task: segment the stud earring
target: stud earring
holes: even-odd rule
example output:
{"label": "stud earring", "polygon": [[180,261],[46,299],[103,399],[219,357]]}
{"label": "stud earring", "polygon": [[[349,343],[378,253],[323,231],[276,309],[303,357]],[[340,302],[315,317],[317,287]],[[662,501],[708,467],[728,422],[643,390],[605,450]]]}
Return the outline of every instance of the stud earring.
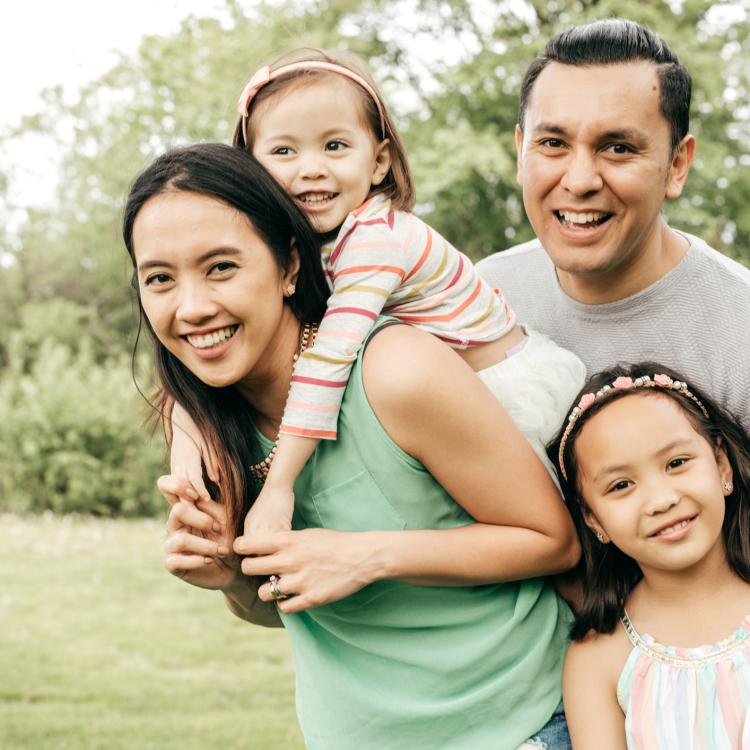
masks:
{"label": "stud earring", "polygon": [[600,543],[604,544],[605,542],[603,534],[599,531],[595,531],[595,535],[597,539]]}
{"label": "stud earring", "polygon": [[730,482],[723,482],[722,486],[724,490],[727,494],[731,494],[733,490],[733,484]]}
{"label": "stud earring", "polygon": [[296,288],[295,284],[291,283],[287,286],[287,288],[285,294],[285,296],[289,297],[293,296],[296,290]]}

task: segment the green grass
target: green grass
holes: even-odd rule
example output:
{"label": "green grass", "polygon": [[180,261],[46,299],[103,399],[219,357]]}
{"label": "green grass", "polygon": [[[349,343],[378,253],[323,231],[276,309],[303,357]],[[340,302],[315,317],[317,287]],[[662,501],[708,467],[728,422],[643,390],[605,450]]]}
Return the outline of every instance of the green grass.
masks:
{"label": "green grass", "polygon": [[100,520],[47,516],[33,519],[0,514],[0,750],[208,750],[297,750],[304,747],[294,713],[294,680],[290,644],[283,630],[254,627],[230,615],[220,594],[191,587],[166,573],[162,562],[163,524],[153,521]]}

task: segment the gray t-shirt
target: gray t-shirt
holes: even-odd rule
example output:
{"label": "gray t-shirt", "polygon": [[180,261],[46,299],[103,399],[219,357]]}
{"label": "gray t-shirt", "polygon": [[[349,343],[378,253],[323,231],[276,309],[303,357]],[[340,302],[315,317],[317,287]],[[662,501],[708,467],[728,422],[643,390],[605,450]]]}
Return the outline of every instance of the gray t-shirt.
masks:
{"label": "gray t-shirt", "polygon": [[627,298],[606,304],[588,305],[573,300],[560,287],[553,264],[537,239],[488,257],[477,264],[478,270],[491,286],[501,288],[509,305],[514,309],[521,323],[527,323],[578,355],[592,374],[620,362],[654,361],[676,370],[723,404],[750,431],[750,270],[714,250],[698,238],[682,232],[691,243],[686,255],[669,273],[647,288]]}

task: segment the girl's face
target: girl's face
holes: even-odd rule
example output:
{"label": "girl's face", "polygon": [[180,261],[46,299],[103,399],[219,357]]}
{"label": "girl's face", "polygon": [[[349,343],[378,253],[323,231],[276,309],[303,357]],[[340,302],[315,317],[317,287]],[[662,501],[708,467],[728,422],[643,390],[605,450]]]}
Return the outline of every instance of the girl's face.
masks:
{"label": "girl's face", "polygon": [[201,194],[184,191],[170,191],[152,197],[141,208],[133,226],[133,244],[141,302],[146,315],[160,342],[204,383],[217,387],[238,383],[252,374],[253,379],[272,370],[279,338],[276,334],[287,324],[293,324],[293,314],[283,303],[284,291],[296,275],[296,266],[286,273],[280,268],[270,249],[243,214],[221,201]]}
{"label": "girl's face", "polygon": [[320,234],[339,228],[349,213],[366,200],[372,186],[380,185],[390,169],[390,154],[387,140],[378,142],[366,121],[359,92],[355,84],[338,75],[312,83],[283,89],[261,103],[252,115],[253,154],[296,201]]}
{"label": "girl's face", "polygon": [[587,507],[587,522],[594,531],[598,531],[638,563],[646,576],[649,570],[675,571],[688,569],[712,555],[725,555],[722,531],[726,494],[722,484],[731,481],[732,471],[724,451],[713,446],[693,428],[684,411],[669,397],[655,393],[629,395],[606,406],[582,427],[574,446],[578,463],[578,483]]}

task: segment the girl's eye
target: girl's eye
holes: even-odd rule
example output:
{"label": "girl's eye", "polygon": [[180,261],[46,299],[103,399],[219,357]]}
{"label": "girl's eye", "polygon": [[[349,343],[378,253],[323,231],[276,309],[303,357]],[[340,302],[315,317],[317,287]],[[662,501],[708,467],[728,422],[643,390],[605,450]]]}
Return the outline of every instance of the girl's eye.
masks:
{"label": "girl's eye", "polygon": [[168,283],[172,279],[166,274],[162,273],[158,273],[150,276],[146,278],[144,284],[145,286],[158,285],[162,285]]}
{"label": "girl's eye", "polygon": [[283,156],[290,155],[292,152],[291,148],[286,146],[278,146],[271,151],[272,155],[279,155]]}
{"label": "girl's eye", "polygon": [[675,458],[670,460],[667,465],[667,469],[673,469],[678,468],[686,464],[689,459],[685,457]]}
{"label": "girl's eye", "polygon": [[346,148],[348,146],[343,141],[337,140],[333,140],[326,143],[325,149],[328,151],[340,151]]}

